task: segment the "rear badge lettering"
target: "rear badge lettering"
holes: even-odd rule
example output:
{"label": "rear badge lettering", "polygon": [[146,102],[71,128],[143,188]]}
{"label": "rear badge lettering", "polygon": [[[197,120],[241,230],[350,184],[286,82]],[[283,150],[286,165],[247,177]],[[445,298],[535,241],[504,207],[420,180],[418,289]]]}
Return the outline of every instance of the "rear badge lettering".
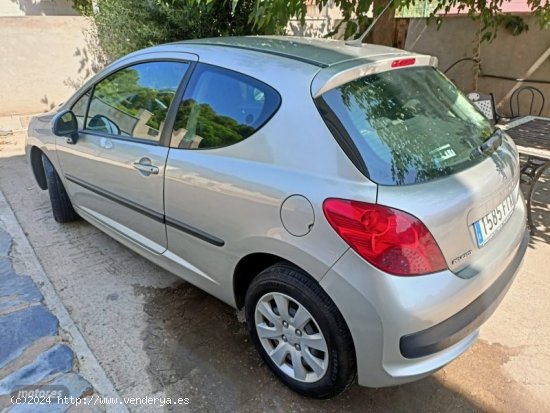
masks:
{"label": "rear badge lettering", "polygon": [[472,251],[473,250],[468,250],[468,251],[461,255],[457,257],[452,260],[452,265],[454,265],[461,261],[463,259],[471,255]]}

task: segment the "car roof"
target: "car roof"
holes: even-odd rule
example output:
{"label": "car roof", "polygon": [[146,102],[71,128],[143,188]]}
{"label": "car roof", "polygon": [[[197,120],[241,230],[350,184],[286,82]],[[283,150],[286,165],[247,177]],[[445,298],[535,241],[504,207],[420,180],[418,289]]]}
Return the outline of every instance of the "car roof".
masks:
{"label": "car roof", "polygon": [[235,36],[233,37],[224,37],[188,40],[174,43],[170,45],[190,45],[213,46],[240,49],[284,57],[310,64],[320,68],[324,68],[352,60],[367,59],[374,62],[379,58],[390,56],[408,54],[402,50],[379,45],[365,44],[358,46],[352,46],[341,40],[324,39],[289,36]]}
{"label": "car roof", "polygon": [[[300,85],[308,85],[312,96],[317,97],[331,89],[335,88],[356,78],[383,71],[392,69],[391,63],[398,59],[407,60],[410,56],[415,64],[437,66],[437,59],[432,57],[389,47],[369,44],[349,45],[344,41],[338,40],[299,37],[294,36],[236,36],[188,40],[154,46],[131,53],[114,62],[89,81],[82,87],[88,87],[106,72],[118,70],[129,62],[135,61],[146,56],[158,58],[169,56],[179,58],[184,54],[186,59],[224,67],[237,71],[258,79],[278,89],[287,84]],[[170,56],[175,53],[180,56]]]}

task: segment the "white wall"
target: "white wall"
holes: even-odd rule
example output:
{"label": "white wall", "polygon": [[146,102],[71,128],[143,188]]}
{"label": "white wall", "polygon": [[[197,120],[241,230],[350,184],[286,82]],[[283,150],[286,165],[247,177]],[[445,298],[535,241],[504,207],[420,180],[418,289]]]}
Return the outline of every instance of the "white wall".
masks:
{"label": "white wall", "polygon": [[58,16],[71,15],[78,15],[72,7],[72,2],[69,0],[0,0],[0,17],[31,16],[45,16],[54,15]]}
{"label": "white wall", "polygon": [[0,17],[0,116],[8,115],[36,113],[49,110],[67,99],[75,90],[73,83],[81,84],[83,79],[91,75],[91,57],[86,45],[84,33],[90,23],[86,18],[75,16],[28,16],[24,17]]}
{"label": "white wall", "polygon": [[[336,26],[342,19],[342,15],[339,8],[335,7],[332,1],[329,1],[328,5],[320,10],[317,5],[307,5],[305,22],[304,26],[299,19],[290,19],[286,28],[286,34],[289,35],[311,37],[321,37],[334,30]],[[332,37],[335,38],[340,38],[343,36],[341,35]],[[341,31],[343,33],[343,27]]]}

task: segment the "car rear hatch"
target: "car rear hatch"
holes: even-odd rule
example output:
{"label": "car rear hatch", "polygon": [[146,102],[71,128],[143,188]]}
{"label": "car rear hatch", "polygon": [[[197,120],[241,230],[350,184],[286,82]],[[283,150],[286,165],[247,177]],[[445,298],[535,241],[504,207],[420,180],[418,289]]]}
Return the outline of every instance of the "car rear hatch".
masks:
{"label": "car rear hatch", "polygon": [[358,168],[371,180],[379,184],[377,203],[404,211],[421,220],[434,237],[450,269],[463,278],[473,277],[476,272],[471,270],[473,263],[496,258],[520,244],[525,227],[523,216],[511,223],[517,203],[520,202],[518,153],[510,138],[491,124],[441,73],[431,66],[431,60],[399,56],[374,65],[374,69],[357,71],[355,77],[348,71],[345,82],[337,81],[338,75],[332,77],[332,86],[313,84],[315,101],[329,128],[343,149]]}
{"label": "car rear hatch", "polygon": [[[424,183],[404,186],[379,186],[377,203],[401,209],[413,215],[422,221],[433,235],[441,250],[449,268],[458,275],[465,278],[474,276],[475,272],[468,271],[472,264],[487,259],[488,254],[496,259],[501,254],[511,254],[521,241],[525,229],[524,214],[517,220],[513,219],[517,203],[522,201],[519,188],[519,175],[516,150],[508,138],[504,138],[496,151],[484,161],[468,169],[443,178]],[[479,239],[479,227],[488,226],[490,221],[495,227],[494,231],[485,239]]]}

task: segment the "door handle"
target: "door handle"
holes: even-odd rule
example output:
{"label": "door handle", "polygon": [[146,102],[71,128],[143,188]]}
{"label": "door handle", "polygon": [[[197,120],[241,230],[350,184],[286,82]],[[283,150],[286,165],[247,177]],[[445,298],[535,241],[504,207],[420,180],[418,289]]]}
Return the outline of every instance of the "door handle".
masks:
{"label": "door handle", "polygon": [[136,162],[133,165],[134,168],[142,172],[145,172],[151,174],[158,174],[159,172],[159,168],[153,165],[151,165],[141,164]]}
{"label": "door handle", "polygon": [[158,167],[151,164],[151,160],[148,158],[143,158],[138,161],[133,163],[133,167],[139,171],[146,175],[153,174],[157,174],[159,173],[159,169]]}

